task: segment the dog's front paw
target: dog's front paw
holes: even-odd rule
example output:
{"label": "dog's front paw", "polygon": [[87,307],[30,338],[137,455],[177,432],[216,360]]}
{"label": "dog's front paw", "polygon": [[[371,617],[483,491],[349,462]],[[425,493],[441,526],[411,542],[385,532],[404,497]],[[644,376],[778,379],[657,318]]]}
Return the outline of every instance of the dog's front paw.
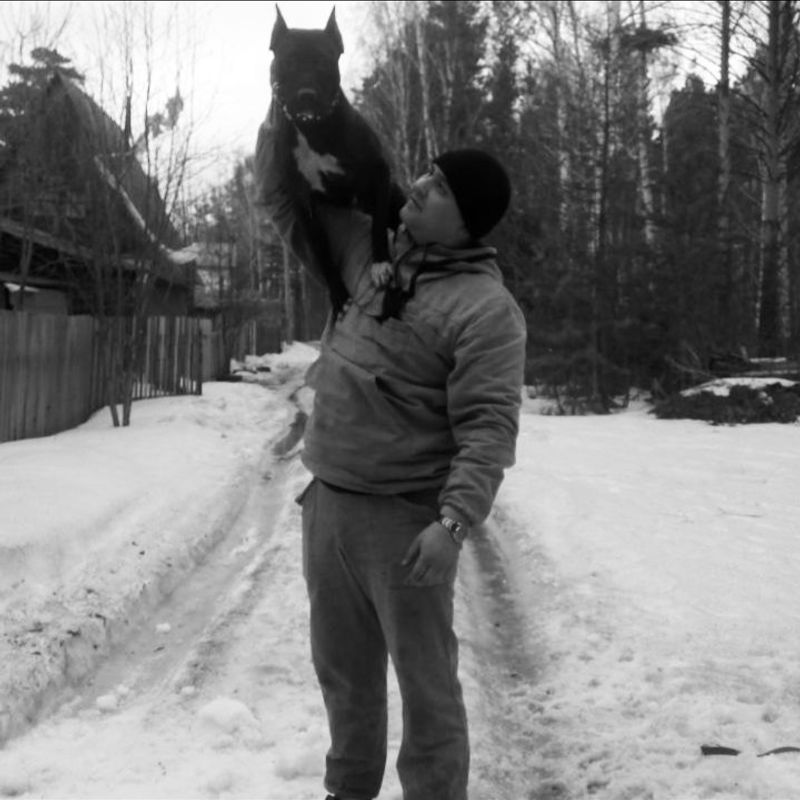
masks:
{"label": "dog's front paw", "polygon": [[371,267],[371,278],[373,286],[377,288],[383,288],[387,286],[391,283],[393,275],[393,269],[391,263],[385,261],[373,263]]}

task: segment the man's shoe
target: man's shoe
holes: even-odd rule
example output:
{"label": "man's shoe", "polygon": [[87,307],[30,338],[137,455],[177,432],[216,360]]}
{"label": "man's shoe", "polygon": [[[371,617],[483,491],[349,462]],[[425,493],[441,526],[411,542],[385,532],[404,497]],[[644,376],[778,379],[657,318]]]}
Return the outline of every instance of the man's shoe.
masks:
{"label": "man's shoe", "polygon": [[325,799],[326,800],[344,800],[344,799],[337,796],[331,795],[327,795]]}

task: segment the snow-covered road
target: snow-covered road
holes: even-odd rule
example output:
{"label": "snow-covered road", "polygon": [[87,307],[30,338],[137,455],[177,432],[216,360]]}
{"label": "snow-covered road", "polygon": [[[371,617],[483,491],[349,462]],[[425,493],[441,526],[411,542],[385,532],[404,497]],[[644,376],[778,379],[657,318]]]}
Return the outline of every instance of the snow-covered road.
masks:
{"label": "snow-covered road", "polygon": [[[307,612],[299,559],[299,511],[293,501],[309,477],[297,458],[275,459],[271,440],[248,482],[248,494],[237,515],[229,520],[229,532],[175,588],[163,586],[164,601],[155,605],[139,625],[131,625],[119,645],[85,681],[58,694],[61,706],[31,731],[11,742],[6,752],[14,766],[0,771],[0,796],[173,798],[189,796],[228,796],[302,800],[321,797],[320,774],[326,747],[326,724],[308,655]],[[471,609],[459,615],[472,626],[464,636],[465,660],[472,660],[474,671],[465,675],[471,709],[482,719],[485,736],[501,721],[486,702],[485,680],[491,686],[495,709],[499,690],[534,676],[518,657],[519,644],[503,632],[514,604],[504,584],[501,566],[488,537],[471,550],[462,569],[462,580],[470,582]],[[392,685],[391,760],[400,742],[398,692]],[[495,781],[497,764],[477,756],[477,773]],[[401,798],[396,776],[388,773],[382,798]],[[501,770],[504,781],[518,782],[506,763]],[[523,769],[526,758],[519,750],[514,774]],[[506,788],[492,797],[512,797]]]}
{"label": "snow-covered road", "polygon": [[[792,751],[757,757],[775,747],[800,746],[800,614],[798,549],[800,425],[715,428],[697,422],[656,420],[641,406],[612,417],[556,418],[539,415],[531,402],[523,415],[517,466],[509,472],[488,525],[464,549],[459,572],[457,623],[473,747],[471,800],[579,800],[698,800],[704,798],[791,800],[800,796],[800,754]],[[0,531],[0,727],[34,710],[15,701],[57,673],[71,680],[60,690],[52,683],[40,723],[9,739],[0,753],[0,795],[39,798],[262,798],[266,800],[320,800],[327,727],[308,654],[305,590],[300,572],[299,510],[292,500],[309,478],[294,452],[277,459],[272,449],[296,414],[292,398],[313,351],[296,348],[271,360],[263,385],[210,384],[203,396],[137,403],[132,429],[113,432],[101,416],[61,436],[0,446],[0,505],[7,515]],[[399,741],[399,698],[391,683],[390,763],[381,800],[401,800],[393,761]],[[722,744],[741,751],[737,757],[703,757],[702,744]]]}

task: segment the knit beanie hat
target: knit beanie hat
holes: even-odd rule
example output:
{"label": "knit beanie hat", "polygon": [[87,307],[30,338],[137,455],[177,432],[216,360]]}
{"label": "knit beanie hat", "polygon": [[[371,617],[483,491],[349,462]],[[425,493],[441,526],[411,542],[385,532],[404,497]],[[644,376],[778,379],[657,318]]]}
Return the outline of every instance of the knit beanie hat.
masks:
{"label": "knit beanie hat", "polygon": [[473,239],[479,239],[488,233],[500,220],[508,208],[511,192],[510,180],[506,171],[496,158],[481,150],[468,148],[445,152],[433,160],[445,176],[453,194],[466,227]]}

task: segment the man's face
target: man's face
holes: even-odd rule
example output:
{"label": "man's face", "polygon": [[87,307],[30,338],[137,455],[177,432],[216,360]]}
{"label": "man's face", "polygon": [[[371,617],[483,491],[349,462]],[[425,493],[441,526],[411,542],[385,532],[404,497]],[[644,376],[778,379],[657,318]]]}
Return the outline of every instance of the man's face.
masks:
{"label": "man's face", "polygon": [[444,174],[437,165],[433,165],[429,172],[420,177],[412,186],[406,203],[400,211],[400,217],[414,241],[418,244],[438,243],[450,247],[458,247],[466,245],[471,238],[466,229],[455,199]]}

